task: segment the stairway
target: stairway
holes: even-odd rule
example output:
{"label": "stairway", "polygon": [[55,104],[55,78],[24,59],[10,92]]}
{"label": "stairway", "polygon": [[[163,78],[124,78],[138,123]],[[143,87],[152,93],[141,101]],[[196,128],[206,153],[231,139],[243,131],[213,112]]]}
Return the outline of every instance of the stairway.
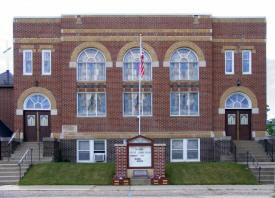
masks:
{"label": "stairway", "polygon": [[236,146],[236,153],[237,161],[240,162],[246,162],[247,158],[247,151],[253,154],[258,161],[259,162],[270,162],[271,160],[267,154],[264,150],[263,146],[259,143],[255,141],[247,140],[242,140],[240,141],[234,141],[234,142]]}
{"label": "stairway", "polygon": [[[32,164],[34,164],[46,162],[50,162],[52,161],[52,157],[43,157],[43,143],[40,144],[40,161],[39,158],[39,147],[37,142],[24,142],[19,145],[15,151],[11,156],[9,160],[6,158],[2,159],[4,160],[0,160],[0,185],[8,185],[17,184],[19,181],[19,169],[18,162],[22,157],[26,151],[27,149],[31,148],[33,149],[32,154]],[[26,173],[30,165],[30,154],[28,154],[26,160],[24,160],[24,164],[22,165],[21,172],[22,176]]]}
{"label": "stairway", "polygon": [[[260,183],[263,184],[274,184],[275,163],[275,162],[259,162],[260,167],[261,165],[260,178]],[[249,167],[251,171],[258,180],[259,180],[259,174],[258,169],[256,169],[254,165],[251,163],[249,163]]]}

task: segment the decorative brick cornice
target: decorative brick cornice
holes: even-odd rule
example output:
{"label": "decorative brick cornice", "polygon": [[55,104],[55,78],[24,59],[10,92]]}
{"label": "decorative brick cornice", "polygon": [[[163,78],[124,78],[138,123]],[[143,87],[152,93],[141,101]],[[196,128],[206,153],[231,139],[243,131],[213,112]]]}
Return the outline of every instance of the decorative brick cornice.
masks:
{"label": "decorative brick cornice", "polygon": [[247,95],[250,99],[252,103],[252,108],[258,108],[257,98],[255,94],[248,88],[243,86],[238,86],[234,87],[231,87],[226,90],[222,95],[220,99],[220,103],[219,108],[225,108],[225,104],[227,97],[234,93],[239,92],[241,92]]}
{"label": "decorative brick cornice", "polygon": [[126,33],[124,32],[131,33],[171,33],[211,33],[212,31],[212,29],[63,29],[62,28],[61,33],[65,34],[80,33]]}
{"label": "decorative brick cornice", "polygon": [[30,95],[34,93],[39,93],[44,95],[47,96],[50,101],[51,105],[51,109],[57,109],[55,97],[53,96],[52,92],[45,88],[41,87],[32,87],[22,92],[17,101],[17,109],[23,109],[23,105],[26,98]]}
{"label": "decorative brick cornice", "polygon": [[213,22],[216,23],[266,23],[266,19],[264,18],[213,18]]}
{"label": "decorative brick cornice", "polygon": [[14,43],[30,44],[45,43],[58,43],[62,40],[59,38],[14,38]]}
{"label": "decorative brick cornice", "polygon": [[14,21],[16,23],[59,23],[61,22],[61,18],[14,18],[13,22]]}
{"label": "decorative brick cornice", "polygon": [[[132,48],[139,47],[139,42],[137,41],[133,42],[128,43],[121,48],[118,54],[117,58],[117,62],[123,62],[123,58],[127,51],[131,49]],[[154,48],[150,46],[150,45],[145,42],[142,43],[144,49],[150,54],[152,60],[150,61],[155,62],[159,63],[158,62],[158,59],[157,54],[154,49]],[[138,37],[136,37],[136,40],[138,40]]]}

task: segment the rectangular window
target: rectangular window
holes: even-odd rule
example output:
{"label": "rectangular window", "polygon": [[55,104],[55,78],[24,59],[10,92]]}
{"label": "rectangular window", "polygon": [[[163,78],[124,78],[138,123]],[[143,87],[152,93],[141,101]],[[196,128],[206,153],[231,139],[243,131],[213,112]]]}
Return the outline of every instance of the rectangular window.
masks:
{"label": "rectangular window", "polygon": [[200,161],[200,139],[171,139],[171,162],[175,162],[192,161]]}
{"label": "rectangular window", "polygon": [[42,50],[42,75],[51,75],[51,50]]}
{"label": "rectangular window", "polygon": [[171,92],[170,97],[170,115],[173,116],[198,116],[199,114],[199,96],[198,92]]}
{"label": "rectangular window", "polygon": [[77,162],[106,162],[106,140],[77,140]]}
{"label": "rectangular window", "polygon": [[251,50],[243,50],[242,53],[242,73],[245,74],[251,74],[252,72],[252,63]]}
{"label": "rectangular window", "polygon": [[[123,108],[124,116],[137,116],[139,113],[139,103],[138,92],[131,92],[129,93],[123,93],[123,98],[124,104],[123,103],[124,110]],[[144,92],[140,95],[142,96],[141,105],[141,115],[146,116],[151,116],[152,114],[152,93],[146,92],[144,94]]]}
{"label": "rectangular window", "polygon": [[232,50],[225,50],[225,74],[234,74],[234,51]]}
{"label": "rectangular window", "polygon": [[170,79],[173,80],[197,80],[199,79],[198,66],[197,62],[171,62],[170,69]]}
{"label": "rectangular window", "polygon": [[32,63],[32,50],[23,50],[23,75],[32,75],[33,70],[32,66],[33,68]]}
{"label": "rectangular window", "polygon": [[102,92],[100,93],[99,91],[98,93],[94,92],[89,92],[85,93],[77,93],[77,116],[84,117],[102,117],[106,116],[106,93]]}

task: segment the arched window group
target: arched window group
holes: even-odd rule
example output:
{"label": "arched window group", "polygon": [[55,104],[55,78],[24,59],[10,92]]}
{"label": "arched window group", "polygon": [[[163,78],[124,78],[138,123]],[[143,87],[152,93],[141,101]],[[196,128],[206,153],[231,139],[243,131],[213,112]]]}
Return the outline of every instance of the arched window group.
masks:
{"label": "arched window group", "polygon": [[[93,48],[87,48],[80,53],[77,60],[77,81],[106,81],[106,60],[102,52],[97,49]],[[170,81],[195,80],[199,80],[198,58],[195,52],[188,48],[179,48],[173,52],[170,58]],[[132,48],[125,53],[123,60],[123,81],[138,81],[138,69],[140,58],[140,48]],[[142,79],[144,81],[152,81],[152,60],[149,53],[144,49],[144,75]]]}

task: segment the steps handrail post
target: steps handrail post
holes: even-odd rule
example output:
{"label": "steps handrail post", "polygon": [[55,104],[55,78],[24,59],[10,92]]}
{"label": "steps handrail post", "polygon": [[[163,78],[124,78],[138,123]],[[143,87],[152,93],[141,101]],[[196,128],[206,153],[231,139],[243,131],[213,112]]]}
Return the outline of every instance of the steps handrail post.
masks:
{"label": "steps handrail post", "polygon": [[261,173],[260,175],[261,171],[261,165],[259,168],[259,174],[258,172],[259,176],[258,174],[259,180],[259,184],[261,181],[261,177],[260,179]]}
{"label": "steps handrail post", "polygon": [[250,152],[246,151],[246,165],[248,168],[248,157],[249,153]]}
{"label": "steps handrail post", "polygon": [[32,164],[32,158],[33,148],[31,148],[31,166]]}
{"label": "steps handrail post", "polygon": [[21,179],[21,164],[18,164],[19,168],[19,182]]}
{"label": "steps handrail post", "polygon": [[235,158],[235,162],[237,162],[237,148],[235,144],[234,145],[234,152]]}
{"label": "steps handrail post", "polygon": [[40,160],[40,139],[38,143],[39,149],[39,162]]}

